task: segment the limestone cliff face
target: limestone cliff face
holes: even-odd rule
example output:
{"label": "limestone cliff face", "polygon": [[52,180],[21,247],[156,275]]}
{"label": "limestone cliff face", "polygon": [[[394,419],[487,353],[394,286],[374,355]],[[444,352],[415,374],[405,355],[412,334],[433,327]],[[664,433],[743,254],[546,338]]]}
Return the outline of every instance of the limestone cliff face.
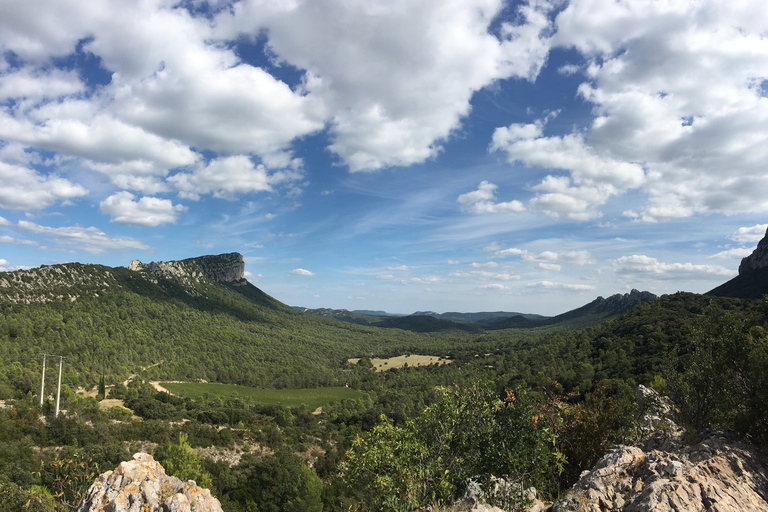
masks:
{"label": "limestone cliff face", "polygon": [[750,256],[743,258],[738,270],[740,275],[746,274],[755,270],[768,267],[768,230],[763,239],[759,242],[757,247]]}
{"label": "limestone cliff face", "polygon": [[128,268],[135,271],[149,271],[156,277],[160,278],[181,280],[183,282],[202,276],[206,277],[214,282],[232,284],[236,285],[245,283],[244,274],[244,260],[242,255],[236,252],[218,255],[208,255],[177,261],[143,263],[137,260],[132,260]]}
{"label": "limestone cliff face", "polygon": [[113,471],[108,471],[100,475],[89,489],[86,497],[76,511],[79,512],[222,512],[220,502],[210,494],[209,490],[200,488],[194,481],[181,482],[178,478],[166,474],[164,468],[147,453],[136,453],[131,461],[123,462]]}

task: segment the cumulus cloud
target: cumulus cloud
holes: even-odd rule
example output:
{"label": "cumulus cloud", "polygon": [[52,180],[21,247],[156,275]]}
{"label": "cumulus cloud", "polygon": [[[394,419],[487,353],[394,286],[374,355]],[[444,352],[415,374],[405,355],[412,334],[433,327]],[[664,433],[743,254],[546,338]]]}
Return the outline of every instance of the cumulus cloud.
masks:
{"label": "cumulus cloud", "polygon": [[515,124],[495,129],[490,147],[491,152],[501,151],[506,153],[506,160],[512,163],[519,161],[528,166],[568,172],[567,176],[549,175],[532,189],[538,193],[529,203],[531,209],[538,210],[554,217],[562,216],[578,220],[586,220],[600,216],[598,209],[612,196],[642,185],[645,176],[642,166],[614,158],[608,154],[602,154],[586,143],[582,134],[576,133],[558,137],[548,137],[543,134],[544,120],[531,124]]}
{"label": "cumulus cloud", "polygon": [[533,282],[526,285],[527,287],[532,288],[550,289],[574,291],[590,291],[595,289],[594,286],[586,284],[574,284],[548,281],[544,280],[544,281]]}
{"label": "cumulus cloud", "polygon": [[664,263],[655,258],[644,255],[621,256],[611,262],[616,273],[621,275],[664,280],[690,280],[720,278],[729,278],[734,276],[735,271],[718,265],[707,265],[687,263]]}
{"label": "cumulus cloud", "polygon": [[22,245],[37,246],[37,242],[30,240],[17,238],[6,235],[0,235],[0,243],[14,244],[18,245]]}
{"label": "cumulus cloud", "polygon": [[290,271],[289,272],[290,275],[307,276],[312,276],[316,275],[315,273],[305,269],[301,268],[297,268]]}
{"label": "cumulus cloud", "polygon": [[211,194],[215,197],[227,199],[233,199],[240,194],[261,192],[274,190],[273,186],[284,183],[294,182],[302,178],[303,174],[299,171],[293,170],[286,170],[270,172],[263,164],[255,165],[250,158],[244,155],[217,158],[191,172],[180,172],[168,178],[168,182],[178,191],[181,197],[197,200],[204,194]]}
{"label": "cumulus cloud", "polygon": [[493,283],[491,284],[484,285],[480,288],[484,289],[495,290],[502,290],[504,291],[512,289],[507,285],[502,284],[498,283]]}
{"label": "cumulus cloud", "polygon": [[88,190],[81,186],[54,174],[44,175],[30,168],[0,162],[0,208],[8,210],[38,210],[46,208],[60,201],[65,201],[88,194]]}
{"label": "cumulus cloud", "polygon": [[765,236],[768,229],[768,224],[760,224],[750,227],[740,227],[731,237],[732,239],[739,242],[758,242]]}
{"label": "cumulus cloud", "polygon": [[328,0],[314,2],[272,3],[242,1],[215,18],[216,34],[225,39],[233,39],[239,36],[253,37],[267,30],[269,45],[276,58],[307,71],[303,87],[311,98],[317,97],[327,109],[332,138],[330,148],[353,171],[371,170],[394,165],[410,165],[435,156],[441,149],[441,141],[458,128],[462,117],[468,115],[472,93],[499,79],[510,77],[533,79],[546,61],[551,23],[547,16],[549,5],[543,2],[532,2],[519,8],[519,24],[504,22],[497,36],[489,32],[489,27],[503,5],[495,0],[463,0],[408,2],[341,2]]}
{"label": "cumulus cloud", "polygon": [[496,257],[520,256],[522,261],[532,263],[536,263],[539,268],[546,270],[560,271],[562,265],[575,266],[581,266],[594,263],[594,259],[591,253],[586,250],[559,253],[551,251],[545,251],[537,254],[526,250],[515,248],[502,249],[498,248],[494,254]]}
{"label": "cumulus cloud", "polygon": [[709,256],[709,258],[714,259],[725,259],[723,260],[741,259],[749,255],[753,252],[754,248],[734,248],[719,252],[713,255]]}
{"label": "cumulus cloud", "polygon": [[177,222],[179,214],[187,210],[187,206],[179,205],[173,205],[171,200],[152,197],[143,197],[135,202],[135,196],[129,192],[124,191],[112,195],[100,203],[100,212],[110,215],[112,222],[119,224],[145,226],[156,226],[163,224]]}
{"label": "cumulus cloud", "polygon": [[111,237],[96,227],[67,226],[55,228],[41,225],[28,221],[18,221],[18,227],[36,234],[42,235],[50,239],[56,247],[69,250],[77,250],[95,254],[102,254],[115,251],[124,251],[128,249],[151,250],[151,247],[136,239],[128,237]]}
{"label": "cumulus cloud", "polygon": [[391,280],[395,277],[391,274],[381,274],[376,276],[376,279],[381,280]]}
{"label": "cumulus cloud", "polygon": [[516,200],[507,202],[496,203],[495,192],[498,186],[487,181],[482,181],[477,190],[459,195],[457,201],[462,207],[474,213],[507,213],[524,211],[525,207],[521,202]]}
{"label": "cumulus cloud", "polygon": [[406,265],[393,265],[386,267],[386,270],[393,271],[398,271],[402,272],[411,270],[411,267],[410,267]]}
{"label": "cumulus cloud", "polygon": [[401,284],[405,285],[420,284],[434,284],[444,282],[446,279],[438,276],[428,276],[426,277],[415,277],[405,280],[401,280]]}
{"label": "cumulus cloud", "polygon": [[[572,2],[557,16],[553,44],[578,49],[587,59],[586,73],[588,80],[579,87],[580,96],[594,105],[595,118],[580,143],[588,146],[591,154],[617,162],[637,162],[647,170],[641,186],[650,199],[639,217],[647,221],[662,221],[707,212],[768,211],[768,179],[763,166],[768,156],[768,99],[763,91],[768,75],[768,40],[764,36],[768,13],[751,2],[659,2],[648,0],[627,2]],[[517,146],[516,157],[530,159],[531,145],[562,145],[558,152],[566,151],[568,137],[535,139],[518,136],[512,146]],[[633,180],[624,186],[639,186]]]}
{"label": "cumulus cloud", "polygon": [[487,281],[488,280],[497,280],[502,281],[517,280],[521,278],[521,276],[507,272],[493,272],[485,270],[458,270],[450,274],[451,277],[481,280]]}

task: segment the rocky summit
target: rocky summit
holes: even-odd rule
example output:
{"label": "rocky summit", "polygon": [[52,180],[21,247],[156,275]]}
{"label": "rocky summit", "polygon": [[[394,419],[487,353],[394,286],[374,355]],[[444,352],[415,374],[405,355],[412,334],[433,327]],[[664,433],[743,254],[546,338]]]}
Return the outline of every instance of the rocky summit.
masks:
{"label": "rocky summit", "polygon": [[768,267],[768,229],[763,239],[759,242],[757,247],[752,254],[742,259],[738,272],[740,276],[754,271]]}
{"label": "rocky summit", "polygon": [[123,462],[113,471],[108,471],[100,475],[89,489],[86,497],[76,511],[79,512],[222,512],[220,502],[212,496],[209,490],[201,488],[193,481],[181,482],[178,478],[166,475],[164,468],[147,453],[136,453],[131,461]]}
{"label": "rocky summit", "polygon": [[241,284],[245,283],[244,274],[244,257],[240,254],[235,252],[218,255],[207,255],[178,261],[160,262],[153,262],[145,264],[138,260],[130,261],[129,270],[138,271],[148,271],[156,277],[168,279],[173,278],[196,277],[201,274],[214,282],[232,284]]}

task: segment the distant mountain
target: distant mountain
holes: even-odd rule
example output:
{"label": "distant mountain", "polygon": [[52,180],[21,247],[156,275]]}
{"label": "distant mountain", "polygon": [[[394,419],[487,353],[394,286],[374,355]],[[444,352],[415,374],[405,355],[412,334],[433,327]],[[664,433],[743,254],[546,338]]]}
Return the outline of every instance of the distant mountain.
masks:
{"label": "distant mountain", "polygon": [[295,307],[293,308],[303,313],[342,321],[360,325],[400,329],[416,332],[437,332],[455,330],[478,333],[484,332],[483,328],[470,323],[451,321],[424,315],[393,315],[382,312],[384,314],[370,314],[340,309],[317,308],[313,309]]}
{"label": "distant mountain", "polygon": [[482,333],[486,330],[481,326],[476,324],[465,322],[452,321],[425,315],[410,315],[402,317],[390,317],[384,318],[380,323],[374,324],[378,327],[391,328],[395,328],[417,332],[438,332],[455,330],[473,333]]}
{"label": "distant mountain", "polygon": [[768,230],[751,255],[743,258],[738,270],[738,276],[706,293],[708,295],[746,299],[760,299],[768,293]]}
{"label": "distant mountain", "polygon": [[293,308],[301,313],[328,318],[360,325],[377,325],[390,316],[385,313],[380,315],[371,313],[367,313],[355,311],[350,311],[345,309],[313,308],[314,309],[293,306]]}
{"label": "distant mountain", "polygon": [[543,320],[549,317],[543,315],[501,311],[491,312],[485,312],[465,313],[455,312],[437,313],[433,311],[420,311],[415,313],[411,316],[428,316],[444,320],[472,323],[481,323],[479,324],[493,323],[507,318],[520,316],[527,319],[536,320]]}
{"label": "distant mountain", "polygon": [[593,301],[581,307],[553,317],[546,318],[542,320],[529,319],[519,315],[487,325],[486,329],[529,328],[556,325],[575,329],[597,324],[626,312],[638,305],[658,299],[655,294],[646,291],[640,292],[634,288],[630,293],[613,295],[607,298],[600,296]]}
{"label": "distant mountain", "polygon": [[629,294],[616,294],[607,298],[600,297],[581,307],[550,318],[542,315],[500,311],[494,312],[460,313],[456,312],[439,313],[432,311],[419,311],[407,316],[397,316],[385,314],[368,314],[341,309],[337,310],[324,308],[312,309],[294,307],[299,311],[309,314],[329,318],[361,325],[408,330],[415,332],[438,332],[454,330],[476,333],[481,333],[487,330],[496,330],[512,328],[532,328],[550,326],[577,329],[597,324],[621,314],[640,304],[657,299],[657,296],[649,292],[642,292],[633,289]]}
{"label": "distant mountain", "polygon": [[377,316],[406,316],[401,314],[395,313],[389,313],[385,311],[379,310],[354,310],[351,312],[361,314]]}

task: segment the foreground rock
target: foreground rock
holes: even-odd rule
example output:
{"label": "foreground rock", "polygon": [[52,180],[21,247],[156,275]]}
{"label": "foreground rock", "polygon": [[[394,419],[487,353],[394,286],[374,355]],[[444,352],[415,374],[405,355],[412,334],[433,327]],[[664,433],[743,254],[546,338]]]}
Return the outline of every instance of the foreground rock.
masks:
{"label": "foreground rock", "polygon": [[592,470],[584,473],[576,484],[571,494],[551,507],[551,512],[589,512],[616,511],[637,512],[654,511],[658,512],[739,511],[768,511],[768,459],[765,454],[755,448],[729,439],[723,435],[713,435],[696,445],[688,446],[676,439],[665,437],[660,431],[638,446],[615,446],[601,459]]}
{"label": "foreground rock", "polygon": [[77,510],[84,512],[222,512],[220,502],[211,495],[209,490],[201,488],[193,481],[181,482],[178,478],[166,475],[164,468],[147,453],[136,453],[131,461],[123,462],[113,471],[107,471],[99,476],[89,490],[86,497]]}

